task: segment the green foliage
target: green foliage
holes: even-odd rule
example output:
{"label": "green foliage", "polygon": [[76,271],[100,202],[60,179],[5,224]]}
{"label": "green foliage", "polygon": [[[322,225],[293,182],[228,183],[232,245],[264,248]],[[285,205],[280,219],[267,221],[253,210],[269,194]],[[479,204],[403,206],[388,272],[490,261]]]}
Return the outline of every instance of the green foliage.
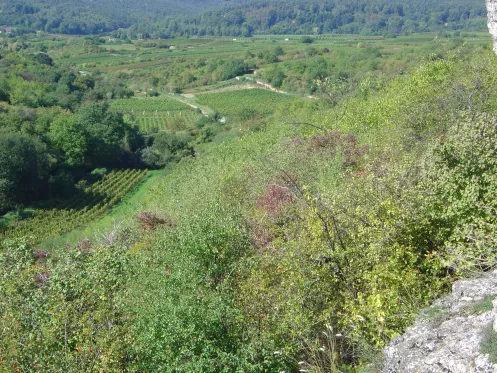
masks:
{"label": "green foliage", "polygon": [[138,164],[134,154],[143,144],[137,129],[132,123],[125,123],[119,113],[109,111],[106,105],[94,104],[80,105],[87,94],[87,99],[99,90],[103,78],[58,67],[46,53],[33,53],[29,46],[26,52],[6,52],[0,67],[3,73],[1,99],[6,101],[2,106],[0,112],[0,130],[4,154],[3,159],[2,192],[2,210],[14,207],[14,202],[31,203],[51,198],[70,195],[75,181],[84,176],[85,172],[99,166],[134,166]]}
{"label": "green foliage", "polygon": [[[313,358],[308,346],[317,344],[326,324],[343,337],[334,342],[335,354],[333,365],[358,364],[365,361],[364,351],[381,347],[404,329],[429,302],[445,288],[447,271],[439,253],[444,250],[437,239],[437,229],[427,209],[427,200],[422,177],[425,165],[419,161],[433,135],[450,125],[456,111],[465,106],[474,81],[457,79],[466,73],[453,63],[438,60],[426,64],[408,76],[399,78],[378,94],[367,94],[348,101],[346,114],[337,119],[326,111],[325,126],[339,125],[351,132],[360,133],[358,137],[324,129],[318,136],[313,126],[293,127],[273,124],[261,134],[254,134],[219,148],[210,157],[182,164],[158,189],[163,193],[154,205],[180,216],[198,216],[198,211],[207,211],[201,219],[208,220],[214,204],[232,208],[240,214],[249,235],[251,248],[236,273],[234,303],[245,330],[244,349],[258,351],[259,346],[270,346],[280,354],[285,369],[291,369],[291,360],[302,359],[310,364]],[[454,81],[469,87],[457,87],[461,92],[453,90]],[[363,146],[361,139],[373,143],[372,147]],[[152,243],[152,248],[166,246],[167,240],[159,245]],[[342,107],[338,104],[335,109],[339,114]],[[185,290],[183,300],[190,299]]]}
{"label": "green foliage", "polygon": [[245,66],[243,60],[229,59],[223,63],[219,68],[219,80],[226,80],[235,78],[237,76],[245,74]]}
{"label": "green foliage", "polygon": [[115,247],[104,247],[98,246],[85,249],[73,248],[61,251],[58,255],[42,250],[34,251],[32,247],[23,240],[3,242],[0,251],[0,263],[2,270],[0,277],[0,347],[2,351],[2,366],[13,371],[34,371],[59,372],[62,365],[67,372],[91,371],[95,369],[116,372],[121,371],[121,363],[126,357],[126,349],[129,338],[126,334],[127,313],[123,305],[123,290],[126,280],[128,258],[125,250]]}
{"label": "green foliage", "polygon": [[81,108],[74,116],[70,113],[62,113],[55,118],[50,126],[50,138],[55,148],[60,150],[66,155],[66,163],[70,166],[93,165],[113,165],[117,164],[123,153],[124,141],[130,138],[125,135],[132,130],[131,126],[124,122],[122,115],[116,112],[110,111],[106,105],[95,104],[91,104]]}
{"label": "green foliage", "polygon": [[[232,211],[220,209],[213,205],[209,211],[201,212],[185,221],[178,229],[161,232],[151,249],[141,253],[142,259],[138,262],[140,276],[136,278],[129,304],[137,318],[133,332],[136,339],[137,369],[141,371],[158,372],[166,370],[181,372],[226,372],[245,371],[258,372],[273,371],[280,366],[277,357],[266,356],[267,360],[257,351],[243,348],[244,325],[240,323],[239,314],[232,301],[233,272],[248,248],[248,242],[243,227]],[[146,271],[141,270],[143,266],[147,267]]]}
{"label": "green foliage", "polygon": [[48,170],[48,158],[46,154],[46,149],[43,145],[30,136],[19,134],[0,134],[0,199],[10,199],[21,202],[35,198],[40,194],[42,186],[46,185]]}
{"label": "green foliage", "polygon": [[[411,165],[403,164],[396,169],[389,165],[388,175],[383,175],[364,160],[364,152],[354,144],[354,139],[335,134],[298,141],[292,148],[291,152],[305,168],[293,163],[286,163],[286,172],[270,183],[271,189],[258,199],[256,215],[251,219],[253,239],[260,254],[254,257],[239,297],[243,309],[249,314],[246,322],[268,337],[296,341],[293,347],[300,351],[305,350],[305,344],[317,338],[318,330],[328,324],[338,333],[342,333],[345,339],[337,342],[336,349],[341,361],[357,363],[362,357],[349,349],[355,342],[364,341],[376,348],[381,347],[415,318],[417,309],[428,301],[444,282],[435,279],[442,274],[440,264],[427,255],[412,231],[412,219],[416,219],[416,206],[422,198],[411,191],[406,173]],[[326,179],[335,176],[335,186]],[[331,155],[335,160],[325,161]]]}
{"label": "green foliage", "polygon": [[485,330],[485,333],[481,342],[480,347],[482,353],[487,354],[491,363],[497,363],[497,333],[493,329],[493,324],[489,324]]}
{"label": "green foliage", "polygon": [[[236,0],[206,0],[201,2],[194,0],[169,0],[165,2],[161,0],[153,0],[144,7],[134,1],[118,2],[109,2],[102,6],[90,3],[83,3],[73,0],[66,2],[57,0],[49,4],[41,4],[33,0],[21,1],[16,0],[4,5],[2,11],[1,24],[17,26],[13,33],[21,33],[19,29],[26,28],[30,30],[34,29],[54,33],[79,34],[98,34],[129,27],[139,22],[146,24],[160,19],[167,15],[180,14],[194,14],[200,11],[230,5],[234,5],[240,2]],[[86,42],[98,45],[102,39],[98,36],[85,38]],[[128,31],[136,36],[136,29]],[[148,33],[140,36],[147,37]]]}
{"label": "green foliage", "polygon": [[50,136],[52,143],[56,149],[59,149],[66,154],[66,163],[70,166],[76,166],[83,165],[85,160],[85,155],[88,145],[88,139],[86,135],[86,130],[82,124],[76,121],[74,117],[71,113],[62,113],[54,119],[50,125]]}
{"label": "green foliage", "polygon": [[53,97],[46,95],[47,85],[39,82],[22,80],[24,79],[12,78],[9,83],[11,90],[9,96],[9,101],[14,105],[24,105],[29,107],[52,106],[56,103]]}
{"label": "green foliage", "polygon": [[194,148],[189,144],[190,140],[188,137],[179,135],[172,134],[165,132],[161,132],[154,136],[152,146],[143,150],[142,159],[145,164],[150,167],[162,167],[171,162],[179,161],[181,159],[185,157],[194,156]]}
{"label": "green foliage", "polygon": [[310,44],[314,42],[314,39],[308,36],[304,36],[301,38],[301,42],[306,44]]}
{"label": "green foliage", "polygon": [[76,114],[75,124],[79,128],[84,129],[88,145],[84,152],[85,154],[85,160],[91,164],[115,164],[119,159],[122,153],[121,141],[125,138],[126,126],[121,114],[110,111],[106,105],[90,104],[80,109]]}
{"label": "green foliage", "polygon": [[36,62],[47,65],[52,66],[54,65],[54,61],[53,60],[48,54],[44,53],[38,53],[33,56]]}
{"label": "green foliage", "polygon": [[[231,40],[185,39],[173,50],[158,48],[166,43],[113,45],[115,56],[100,52],[106,47],[99,38],[62,42],[61,50],[48,50],[53,58],[75,50],[81,53],[67,59],[64,75],[55,66],[39,65],[19,53],[0,59],[0,68],[10,69],[8,83],[34,82],[62,102],[74,102],[76,106],[39,108],[1,103],[0,133],[33,139],[47,145],[50,185],[76,185],[74,198],[54,202],[56,209],[40,207],[3,218],[7,238],[0,247],[0,352],[9,369],[52,371],[242,372],[353,371],[368,363],[385,344],[404,330],[422,309],[449,287],[455,267],[464,274],[475,268],[490,269],[493,258],[493,190],[495,121],[491,114],[497,109],[496,59],[478,47],[433,45],[431,37],[423,36],[431,45],[405,46],[415,38],[392,42],[397,47],[415,52],[390,51],[378,38],[332,40],[336,48],[323,57],[320,44],[328,43],[319,28],[313,31],[316,48],[303,50],[298,36],[277,50],[277,37],[264,37],[251,43],[250,51]],[[215,86],[216,92],[190,96],[111,100],[111,109],[95,102],[134,90],[145,96],[152,89],[198,88],[220,78],[224,68],[241,66],[264,67],[264,79],[302,93],[316,92],[312,99],[265,90],[245,89],[239,81]],[[107,221],[120,216],[109,235],[90,231],[102,217],[145,177],[147,171],[105,171],[100,168],[112,160],[121,164],[118,154],[132,158],[136,149],[152,166],[167,164],[167,175],[142,191],[137,224],[130,215],[107,215]],[[27,243],[49,239],[70,240],[66,232],[89,223],[88,237],[98,237],[99,245],[84,239],[76,248],[35,249]],[[171,121],[144,139],[147,148],[141,149],[136,122],[157,126],[168,111],[179,117],[192,112],[192,120]],[[195,103],[195,98],[227,118],[226,123],[217,122],[220,116],[201,117],[176,99]],[[404,59],[419,53],[429,58],[418,68],[406,73]],[[444,317],[444,311],[434,308],[423,313],[436,322]],[[264,27],[282,27],[273,14]],[[88,63],[84,75],[68,67]],[[489,301],[484,299],[474,312],[488,311]],[[222,138],[224,142],[216,146],[198,143]],[[248,21],[236,16],[231,20],[242,25]],[[132,54],[137,60],[118,66]],[[193,143],[201,150],[191,157]],[[144,216],[153,222],[144,227]],[[365,48],[354,48],[359,40]]]}
{"label": "green foliage", "polygon": [[497,259],[493,250],[496,225],[494,210],[496,206],[494,197],[497,186],[496,172],[497,168],[496,122],[493,116],[482,112],[465,113],[447,132],[440,137],[440,141],[427,157],[425,189],[428,197],[431,218],[439,233],[438,239],[444,244],[445,259],[448,265],[463,273],[489,268],[495,265]]}
{"label": "green foliage", "polygon": [[94,179],[94,180],[98,180],[104,177],[108,172],[106,168],[96,168],[90,173],[90,177]]}
{"label": "green foliage", "polygon": [[[87,3],[55,1],[45,5],[32,0],[14,0],[3,6],[0,24],[17,26],[12,35],[38,30],[54,33],[77,34],[99,34],[112,31],[123,40],[142,38],[168,38],[178,36],[238,36],[249,37],[254,34],[313,34],[318,35],[329,32],[368,35],[384,35],[392,37],[408,32],[440,32],[447,21],[446,30],[482,30],[485,26],[485,8],[481,1],[444,1],[436,3],[425,0],[416,0],[407,4],[399,0],[391,1],[377,0],[373,1],[359,0],[353,2],[342,0],[327,3],[322,0],[313,0],[303,3],[297,0],[286,1],[274,0],[268,2],[260,1],[244,2],[240,0],[219,1],[177,0],[160,1],[152,0],[144,7],[132,1],[127,0],[123,3],[110,1],[103,6]],[[100,44],[99,37],[85,39],[93,48]]]}
{"label": "green foliage", "polygon": [[234,7],[207,12],[195,17],[169,17],[154,24],[144,25],[139,28],[147,31],[148,35],[169,36],[213,35],[218,36],[251,36],[255,34],[306,35],[327,33],[373,35],[387,35],[393,37],[400,34],[411,32],[439,32],[444,26],[444,22],[448,22],[447,29],[452,30],[467,28],[474,30],[484,30],[486,21],[485,5],[476,1],[439,2],[435,3],[425,0],[416,0],[408,4],[399,0],[386,2],[380,0],[370,1],[362,0],[352,1],[336,0],[332,3],[327,3],[320,0],[311,0],[304,3],[298,0],[284,1],[272,0],[274,1],[256,1]]}

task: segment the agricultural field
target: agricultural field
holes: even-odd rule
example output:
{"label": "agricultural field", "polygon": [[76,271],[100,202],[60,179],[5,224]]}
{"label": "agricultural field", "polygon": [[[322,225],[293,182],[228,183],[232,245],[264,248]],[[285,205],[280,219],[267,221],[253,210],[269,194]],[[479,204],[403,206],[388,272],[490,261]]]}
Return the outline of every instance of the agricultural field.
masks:
{"label": "agricultural field", "polygon": [[79,184],[80,191],[72,198],[62,202],[50,209],[44,209],[34,210],[34,216],[20,221],[12,222],[5,232],[5,236],[11,238],[27,236],[35,243],[39,243],[51,237],[62,235],[76,228],[100,218],[106,214],[111,208],[117,204],[146,177],[148,170],[115,170],[106,175],[100,180],[88,186],[84,183]]}
{"label": "agricultural field", "polygon": [[[441,32],[417,34],[392,38],[375,36],[321,34],[309,36],[310,43],[304,42],[303,35],[255,35],[248,38],[198,37],[164,40],[133,40],[119,45],[105,37],[95,45],[80,37],[57,36],[52,39],[42,35],[29,41],[34,49],[45,50],[50,48],[50,55],[59,67],[76,70],[91,77],[106,76],[106,85],[121,83],[134,92],[135,96],[148,96],[152,90],[164,96],[172,92],[181,93],[192,93],[208,91],[213,88],[239,83],[234,78],[245,73],[231,67],[241,62],[245,68],[258,72],[257,78],[281,90],[302,95],[314,94],[314,80],[329,76],[352,76],[358,80],[368,74],[392,77],[403,73],[434,55],[443,55],[458,48],[462,44],[474,47],[484,47],[490,39],[488,33],[468,32]],[[106,92],[106,97],[121,98],[117,95]]]}
{"label": "agricultural field", "polygon": [[138,122],[140,130],[145,134],[149,134],[164,130],[175,131],[179,131],[193,127],[201,115],[189,106],[177,100],[165,96],[160,98],[146,98],[120,99],[111,101],[111,108],[124,114],[131,115]]}
{"label": "agricultural field", "polygon": [[139,126],[142,133],[147,134],[154,133],[160,131],[170,130],[175,131],[193,127],[198,119],[200,118],[200,114],[190,110],[188,111],[166,112],[146,112],[135,117],[139,122]]}
{"label": "agricultural field", "polygon": [[[258,130],[265,125],[258,123],[284,108],[284,112],[290,113],[294,105],[312,101],[306,97],[312,94],[319,102],[319,92],[310,92],[316,80],[344,76],[354,77],[356,85],[365,77],[370,81],[377,76],[379,81],[407,73],[411,67],[429,59],[449,57],[458,53],[460,57],[488,44],[488,33],[444,33],[440,32],[387,38],[375,36],[345,35],[311,35],[312,43],[304,43],[302,35],[255,35],[249,38],[199,37],[168,40],[135,40],[122,44],[108,43],[107,38],[101,38],[101,43],[93,44],[85,37],[40,34],[26,40],[27,51],[35,52],[47,50],[55,65],[61,69],[74,71],[81,82],[75,87],[79,90],[86,88],[85,78],[102,97],[113,97],[109,101],[111,110],[127,115],[138,124],[143,134],[149,135],[159,132],[184,135],[186,131],[193,130],[189,139],[197,154],[207,154],[215,146],[254,129]],[[200,129],[195,127],[202,115],[189,105],[198,106],[212,118],[216,112],[227,119],[227,126],[212,121]],[[224,77],[238,61],[256,75],[245,81]],[[256,79],[289,93],[284,94],[265,89],[250,89]],[[138,98],[120,95],[124,87]],[[147,97],[152,90],[160,97]],[[173,92],[184,92],[183,97]],[[457,51],[464,45],[463,52]]]}
{"label": "agricultural field", "polygon": [[154,112],[158,111],[162,112],[175,111],[184,111],[190,109],[189,106],[177,100],[164,96],[159,98],[151,98],[143,99],[137,98],[126,100],[127,99],[113,100],[111,102],[111,107],[121,112],[125,112],[137,114],[141,112]]}
{"label": "agricultural field", "polygon": [[255,116],[259,116],[263,117],[273,114],[279,108],[286,107],[304,99],[300,97],[276,92],[266,89],[249,89],[245,90],[240,90],[215,93],[206,93],[197,96],[197,100],[200,104],[208,106],[227,118],[228,120],[235,119],[250,119]]}

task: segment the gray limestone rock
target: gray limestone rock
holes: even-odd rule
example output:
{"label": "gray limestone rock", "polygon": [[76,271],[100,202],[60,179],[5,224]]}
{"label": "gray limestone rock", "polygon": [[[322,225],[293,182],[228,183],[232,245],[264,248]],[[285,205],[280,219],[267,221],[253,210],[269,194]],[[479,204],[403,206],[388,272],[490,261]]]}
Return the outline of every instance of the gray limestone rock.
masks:
{"label": "gray limestone rock", "polygon": [[452,294],[435,302],[432,306],[422,312],[416,323],[401,336],[392,341],[384,351],[384,373],[486,373],[497,372],[497,364],[492,364],[486,355],[481,352],[480,343],[487,328],[497,328],[497,270],[478,278],[460,280],[454,283],[452,289]]}
{"label": "gray limestone rock", "polygon": [[489,31],[493,38],[494,42],[494,51],[497,55],[497,0],[486,0],[487,13],[488,21],[488,27]]}

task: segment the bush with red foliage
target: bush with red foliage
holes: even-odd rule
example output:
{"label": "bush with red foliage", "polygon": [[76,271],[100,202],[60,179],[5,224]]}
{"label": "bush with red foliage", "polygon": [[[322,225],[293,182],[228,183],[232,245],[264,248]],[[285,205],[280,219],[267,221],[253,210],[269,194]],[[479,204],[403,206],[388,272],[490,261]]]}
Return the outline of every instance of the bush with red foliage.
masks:
{"label": "bush with red foliage", "polygon": [[256,204],[257,208],[261,209],[267,213],[267,215],[275,219],[279,218],[279,217],[284,206],[294,201],[295,197],[292,191],[287,187],[274,184],[267,185],[264,193],[258,197]]}
{"label": "bush with red foliage", "polygon": [[139,223],[142,230],[151,231],[155,230],[159,225],[165,225],[171,227],[175,225],[171,217],[165,216],[160,216],[155,213],[151,212],[141,212],[136,217]]}
{"label": "bush with red foliage", "polygon": [[41,287],[45,285],[50,277],[51,273],[49,272],[45,272],[43,273],[39,273],[34,276],[34,280],[37,287]]}
{"label": "bush with red foliage", "polygon": [[332,131],[334,132],[329,132],[323,135],[315,135],[310,138],[311,149],[315,151],[328,151],[331,157],[335,157],[338,152],[342,153],[344,157],[344,164],[347,166],[353,166],[357,165],[362,157],[366,154],[369,149],[369,145],[360,145],[357,137],[352,135],[345,135],[338,131]]}
{"label": "bush with red foliage", "polygon": [[82,250],[87,250],[91,248],[92,246],[92,244],[90,240],[88,239],[84,239],[78,244],[78,248]]}
{"label": "bush with red foliage", "polygon": [[267,225],[256,221],[250,221],[251,238],[252,244],[257,248],[259,253],[261,253],[264,251],[259,249],[267,247],[274,239],[276,235],[274,231],[270,229]]}
{"label": "bush with red foliage", "polygon": [[51,253],[47,250],[41,249],[34,251],[34,254],[37,260],[42,261],[44,261],[50,254]]}

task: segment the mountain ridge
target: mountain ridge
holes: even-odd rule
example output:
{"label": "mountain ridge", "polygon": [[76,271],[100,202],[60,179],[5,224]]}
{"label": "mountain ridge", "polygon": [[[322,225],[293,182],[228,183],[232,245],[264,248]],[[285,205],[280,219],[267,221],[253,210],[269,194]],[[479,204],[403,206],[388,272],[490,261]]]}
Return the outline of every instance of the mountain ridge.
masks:
{"label": "mountain ridge", "polygon": [[418,0],[407,3],[399,0],[350,1],[336,0],[329,2],[314,0],[303,2],[299,0],[282,1],[278,0],[209,0],[200,2],[196,0],[149,0],[138,3],[128,0],[110,0],[103,4],[95,0],[67,1],[13,0],[2,4],[0,10],[0,24],[57,33],[72,34],[93,34],[104,33],[130,28],[144,37],[165,38],[180,36],[250,36],[254,33],[285,34],[349,33],[354,34],[400,34],[405,33],[448,30],[483,31],[486,23],[485,4],[478,0],[446,0],[437,2],[430,0]]}
{"label": "mountain ridge", "polygon": [[26,27],[49,32],[58,32],[68,34],[93,34],[109,32],[118,28],[126,28],[137,23],[155,22],[166,16],[177,15],[193,15],[204,10],[213,9],[242,3],[246,3],[251,0],[207,0],[203,1],[193,0],[145,0],[139,3],[129,0],[111,0],[103,2],[92,0],[13,0],[13,1],[0,1],[0,25]]}

